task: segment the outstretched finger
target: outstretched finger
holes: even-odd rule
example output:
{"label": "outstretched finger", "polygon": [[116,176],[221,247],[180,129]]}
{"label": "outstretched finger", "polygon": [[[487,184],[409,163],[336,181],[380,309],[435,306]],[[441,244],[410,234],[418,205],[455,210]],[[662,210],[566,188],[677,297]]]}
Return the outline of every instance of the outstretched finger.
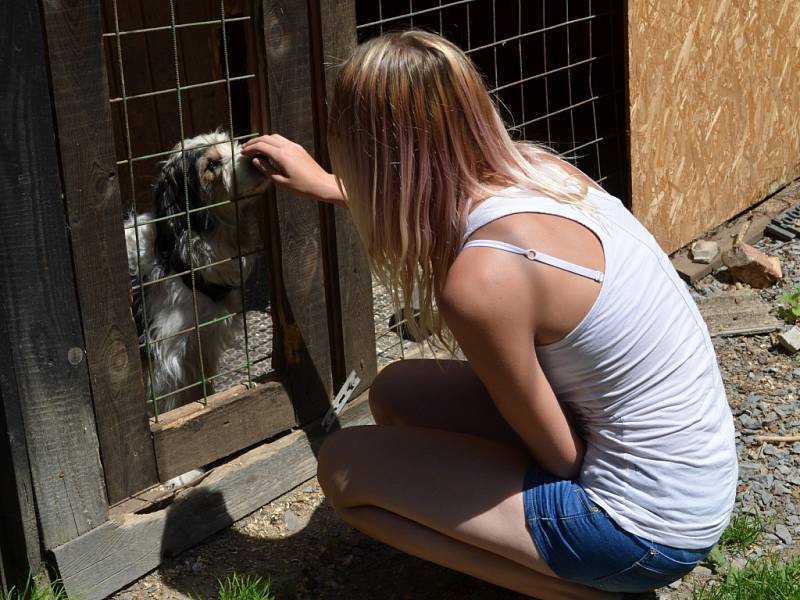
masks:
{"label": "outstretched finger", "polygon": [[259,142],[268,144],[275,147],[280,147],[290,141],[278,134],[265,134],[250,139],[243,142],[242,146],[245,147]]}
{"label": "outstretched finger", "polygon": [[250,156],[259,155],[259,154],[270,157],[274,157],[275,155],[280,149],[264,141],[258,140],[246,146],[243,146],[241,150],[243,154]]}
{"label": "outstretched finger", "polygon": [[249,139],[243,142],[241,146],[243,150],[257,144],[263,144],[270,145],[276,148],[276,146],[269,138],[271,137],[268,135],[264,135]]}

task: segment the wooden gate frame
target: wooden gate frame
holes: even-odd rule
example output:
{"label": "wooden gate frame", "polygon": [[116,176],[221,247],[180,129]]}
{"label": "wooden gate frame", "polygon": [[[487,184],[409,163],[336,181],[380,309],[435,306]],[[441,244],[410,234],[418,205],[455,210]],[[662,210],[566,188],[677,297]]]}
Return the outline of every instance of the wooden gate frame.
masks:
{"label": "wooden gate frame", "polygon": [[[355,369],[365,390],[376,373],[371,284],[366,261],[348,213],[278,192],[272,207],[278,244],[273,267],[281,292],[276,299],[275,334],[284,378],[251,391],[235,390],[210,402],[211,406],[150,428],[143,407],[144,390],[136,332],[128,304],[127,267],[101,39],[100,0],[44,0],[40,3],[5,3],[0,11],[4,18],[2,105],[1,139],[9,159],[0,175],[0,243],[5,249],[0,266],[0,423],[9,434],[0,443],[0,513],[0,584],[8,588],[49,557],[69,594],[89,600],[102,598],[157,566],[163,555],[183,549],[277,497],[315,474],[315,450],[323,435],[317,423],[346,374]],[[263,113],[273,130],[295,139],[326,163],[323,95],[333,79],[321,67],[324,57],[344,57],[355,44],[355,10],[352,0],[256,0],[253,4],[265,36],[257,44],[270,89]],[[168,507],[135,515],[136,499],[113,506],[190,464],[179,459],[166,466],[157,460],[160,445],[187,445],[184,424],[207,431],[228,426],[245,406],[291,416],[267,427],[302,426],[300,430],[246,452],[210,473],[200,484],[178,495]],[[339,419],[342,426],[371,420],[363,396]],[[264,440],[265,428],[248,429],[248,419],[240,419],[238,434]]]}

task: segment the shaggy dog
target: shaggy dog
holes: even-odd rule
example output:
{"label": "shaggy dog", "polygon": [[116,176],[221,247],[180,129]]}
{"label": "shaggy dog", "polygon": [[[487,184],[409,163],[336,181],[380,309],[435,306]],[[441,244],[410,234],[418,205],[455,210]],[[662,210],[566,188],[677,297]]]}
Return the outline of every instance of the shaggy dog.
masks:
{"label": "shaggy dog", "polygon": [[252,166],[248,158],[241,155],[238,142],[232,143],[226,133],[217,131],[185,140],[174,147],[170,156],[163,164],[155,185],[154,211],[125,217],[125,230],[129,271],[133,292],[133,305],[150,393],[156,398],[159,414],[200,398],[213,392],[213,381],[205,381],[218,373],[220,358],[240,332],[242,319],[242,287],[253,270],[255,256],[251,254],[261,246],[254,210],[268,180]]}

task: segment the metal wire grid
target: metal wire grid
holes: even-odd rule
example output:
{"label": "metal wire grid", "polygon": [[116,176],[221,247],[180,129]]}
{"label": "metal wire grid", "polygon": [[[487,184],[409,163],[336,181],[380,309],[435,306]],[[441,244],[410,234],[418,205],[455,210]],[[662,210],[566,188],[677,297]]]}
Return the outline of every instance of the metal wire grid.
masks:
{"label": "metal wire grid", "polygon": [[[142,274],[140,247],[140,227],[169,219],[185,218],[188,231],[188,245],[192,244],[191,215],[232,203],[235,207],[235,230],[240,232],[238,195],[236,189],[235,161],[232,161],[233,198],[203,207],[191,207],[188,195],[188,186],[184,186],[186,211],[182,214],[143,221],[138,218],[134,166],[140,162],[171,156],[175,151],[167,149],[141,154],[133,153],[131,130],[137,127],[151,127],[151,123],[135,122],[131,118],[130,102],[142,99],[173,95],[177,104],[181,166],[185,179],[191,166],[187,164],[184,142],[188,137],[184,122],[184,96],[188,90],[225,85],[227,114],[223,115],[233,156],[235,142],[252,137],[258,133],[234,136],[231,83],[256,79],[255,73],[232,76],[228,53],[227,24],[251,21],[251,16],[226,17],[225,1],[219,0],[219,19],[179,23],[176,17],[175,0],[169,0],[169,24],[123,30],[120,26],[119,6],[127,0],[111,0],[113,30],[102,35],[104,41],[111,43],[116,54],[117,83],[120,94],[110,99],[111,106],[122,105],[121,118],[124,134],[124,152],[117,162],[118,166],[127,168],[130,187],[128,191],[134,219],[132,225],[125,227],[134,231],[137,250],[137,271]],[[157,396],[151,385],[148,393],[154,418],[158,420],[160,402],[191,389],[197,389],[197,400],[206,404],[213,384],[218,392],[221,384],[245,383],[250,386],[260,374],[268,371],[272,350],[272,327],[266,310],[245,310],[246,285],[241,258],[261,256],[266,249],[260,248],[243,253],[240,237],[237,241],[237,254],[205,265],[190,264],[188,270],[145,282],[142,276],[138,286],[143,307],[144,331],[140,347],[148,368],[152,373],[154,360],[151,350],[157,345],[179,336],[195,336],[198,349],[200,379]],[[171,34],[172,55],[163,58],[172,62],[175,86],[128,95],[125,68],[143,56],[124,56],[122,40],[127,36],[145,35],[165,31]],[[148,288],[188,275],[191,282],[194,319],[193,326],[173,334],[155,339],[150,339],[147,306]],[[223,77],[191,84],[183,84],[178,32],[190,28],[204,28],[219,27],[221,35]],[[206,321],[201,321],[198,313],[196,275],[230,261],[237,261],[242,288],[240,309]],[[223,357],[221,368],[211,375],[212,365],[204,365],[201,330],[241,315],[243,326],[241,336]],[[257,348],[250,348],[253,328],[260,343]]]}
{"label": "metal wire grid", "polygon": [[[360,0],[356,3],[359,41],[396,29],[416,27],[441,33],[459,45],[478,67],[517,139],[542,143],[575,164],[612,193],[624,199],[626,195],[626,166],[621,111],[624,107],[622,67],[621,6],[612,0],[566,0],[560,3],[541,0],[448,0]],[[388,292],[375,283],[376,337],[379,365],[407,356],[415,344],[398,336],[398,327],[388,327],[392,309]]]}

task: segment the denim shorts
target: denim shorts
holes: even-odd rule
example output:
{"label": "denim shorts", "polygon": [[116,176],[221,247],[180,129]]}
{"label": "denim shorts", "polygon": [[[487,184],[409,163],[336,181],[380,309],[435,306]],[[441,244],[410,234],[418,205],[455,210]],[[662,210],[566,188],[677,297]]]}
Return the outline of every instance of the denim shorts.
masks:
{"label": "denim shorts", "polygon": [[711,547],[700,550],[683,550],[655,543],[625,531],[615,524],[603,509],[594,503],[579,484],[573,481],[556,479],[534,465],[527,470],[523,490],[524,506],[528,528],[541,557],[560,578],[610,592],[643,592],[665,586],[691,571],[710,551]]}

